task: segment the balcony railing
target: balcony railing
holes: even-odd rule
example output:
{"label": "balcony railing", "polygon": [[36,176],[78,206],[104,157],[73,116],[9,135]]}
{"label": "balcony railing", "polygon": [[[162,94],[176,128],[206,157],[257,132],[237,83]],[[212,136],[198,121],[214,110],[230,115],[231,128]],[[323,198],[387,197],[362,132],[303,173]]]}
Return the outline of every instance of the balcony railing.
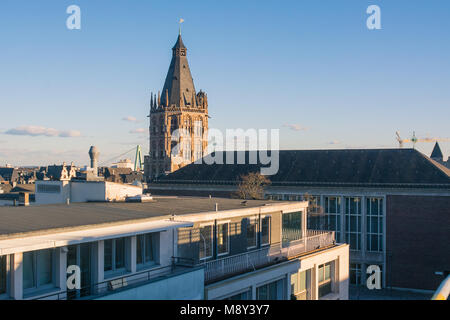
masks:
{"label": "balcony railing", "polygon": [[198,262],[192,259],[182,258],[177,258],[176,263],[180,265],[202,265],[205,269],[205,282],[209,283],[254,270],[301,255],[333,245],[335,243],[334,236],[334,231],[316,231],[308,230],[307,236],[295,241],[273,244],[259,249],[219,259],[205,262]]}
{"label": "balcony railing", "polygon": [[184,269],[177,266],[173,263],[167,266],[153,268],[145,271],[126,274],[122,276],[116,277],[78,289],[79,290],[62,291],[44,296],[40,296],[30,299],[39,300],[61,300],[84,299],[91,299],[114,293],[120,290],[136,287],[150,282],[160,277],[166,276],[182,270]]}

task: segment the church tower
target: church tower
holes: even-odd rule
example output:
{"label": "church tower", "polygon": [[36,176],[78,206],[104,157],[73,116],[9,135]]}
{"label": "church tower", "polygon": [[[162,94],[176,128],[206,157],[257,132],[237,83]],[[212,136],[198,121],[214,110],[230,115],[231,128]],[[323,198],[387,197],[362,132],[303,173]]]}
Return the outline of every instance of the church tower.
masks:
{"label": "church tower", "polygon": [[184,44],[180,33],[176,43],[172,50],[172,58],[162,91],[157,96],[152,93],[150,101],[149,155],[145,156],[144,167],[146,180],[149,181],[163,174],[172,172],[204,156],[207,149],[207,140],[204,136],[208,129],[208,103],[206,93],[202,91],[196,92],[187,58],[187,49]]}

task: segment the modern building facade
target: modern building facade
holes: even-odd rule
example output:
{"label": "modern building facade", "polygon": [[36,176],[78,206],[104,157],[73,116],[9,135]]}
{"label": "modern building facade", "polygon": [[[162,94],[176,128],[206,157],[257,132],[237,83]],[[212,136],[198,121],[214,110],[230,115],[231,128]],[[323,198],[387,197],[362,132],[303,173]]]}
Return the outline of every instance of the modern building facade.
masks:
{"label": "modern building facade", "polygon": [[149,150],[149,155],[144,157],[144,164],[145,180],[149,181],[159,175],[172,172],[200,158],[205,154],[207,147],[207,141],[204,137],[208,127],[208,101],[206,93],[200,90],[197,94],[187,59],[187,50],[180,34],[175,45],[172,49],[172,58],[161,95],[158,91],[158,96],[152,94],[150,103]]}
{"label": "modern building facade", "polygon": [[[40,300],[71,299],[278,299],[348,299],[348,245],[335,244],[333,232],[307,231],[306,226],[306,202],[249,201],[244,204],[237,199],[183,198],[157,198],[151,203],[91,203],[64,205],[0,208],[0,299],[36,299]],[[80,268],[79,286],[68,286],[75,283],[76,268]]]}
{"label": "modern building facade", "polygon": [[[279,170],[276,175],[268,176],[272,183],[265,191],[268,199],[287,201],[306,200],[310,202],[308,229],[331,230],[336,233],[336,241],[350,244],[350,283],[357,285],[366,284],[367,268],[371,265],[378,265],[382,272],[382,287],[388,287],[423,290],[435,290],[442,280],[442,275],[450,269],[449,221],[450,217],[450,170],[414,149],[368,149],[362,150],[317,150],[279,151]],[[225,165],[192,164],[180,170],[151,183],[148,190],[154,194],[207,195],[229,197],[235,193],[240,175],[260,171],[261,164]]]}

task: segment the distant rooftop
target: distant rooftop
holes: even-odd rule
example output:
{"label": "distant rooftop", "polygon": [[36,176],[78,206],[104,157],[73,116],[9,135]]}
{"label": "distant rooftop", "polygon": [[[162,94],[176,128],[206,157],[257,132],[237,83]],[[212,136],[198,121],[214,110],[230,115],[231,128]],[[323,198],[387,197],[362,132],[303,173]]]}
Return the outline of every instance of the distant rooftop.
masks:
{"label": "distant rooftop", "polygon": [[215,211],[215,206],[217,202],[219,211],[262,206],[274,202],[267,200],[247,200],[244,207],[241,199],[186,197],[156,197],[154,202],[134,203],[78,203],[67,205],[63,204],[21,207],[0,207],[0,240],[23,236],[40,235],[52,232],[62,232],[85,229],[95,226],[117,225],[135,222],[139,220],[158,220],[162,218],[169,218],[172,214],[179,215],[192,214]]}
{"label": "distant rooftop", "polygon": [[[381,187],[417,187],[450,188],[450,170],[442,165],[416,150],[412,149],[352,149],[336,150],[279,150],[279,169],[276,174],[268,177],[271,181],[273,186],[279,185],[284,186],[297,185],[306,186]],[[190,164],[166,176],[161,177],[153,183],[172,184],[221,184],[234,185],[238,183],[240,176],[253,172],[259,172],[261,167],[266,167],[270,165],[254,164],[249,164],[249,154],[257,151],[245,151],[245,164]],[[231,152],[226,153],[234,153],[234,159],[238,159],[236,154],[244,152]]]}

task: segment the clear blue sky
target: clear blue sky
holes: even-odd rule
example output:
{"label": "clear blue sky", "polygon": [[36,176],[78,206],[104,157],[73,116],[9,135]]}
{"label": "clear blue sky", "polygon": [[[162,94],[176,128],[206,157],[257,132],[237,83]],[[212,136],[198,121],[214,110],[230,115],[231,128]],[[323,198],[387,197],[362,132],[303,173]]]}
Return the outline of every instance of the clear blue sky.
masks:
{"label": "clear blue sky", "polygon": [[[171,57],[171,48],[176,40],[179,18],[184,18],[183,39],[188,49],[188,57],[196,88],[206,90],[209,100],[210,128],[280,128],[281,149],[366,148],[397,147],[395,131],[399,130],[405,139],[415,130],[418,137],[450,138],[450,0],[417,1],[397,0],[297,0],[157,1],[47,0],[43,1],[1,0],[0,6],[0,165],[11,163],[17,165],[48,164],[74,161],[79,165],[87,165],[89,145],[97,145],[101,152],[100,162],[127,151],[139,143],[148,152],[147,131],[139,133],[140,129],[148,127],[147,119],[150,91],[161,91]],[[366,10],[369,4],[380,5],[382,30],[368,30],[366,26]],[[73,3],[81,7],[81,30],[67,30],[66,25],[66,8]],[[416,147],[428,155],[434,143],[421,143]],[[30,125],[43,128],[34,130],[48,135],[23,135],[30,131]],[[445,156],[450,154],[450,142],[440,142]],[[124,117],[133,117],[141,122],[124,121]],[[286,125],[307,129],[296,131]]]}

